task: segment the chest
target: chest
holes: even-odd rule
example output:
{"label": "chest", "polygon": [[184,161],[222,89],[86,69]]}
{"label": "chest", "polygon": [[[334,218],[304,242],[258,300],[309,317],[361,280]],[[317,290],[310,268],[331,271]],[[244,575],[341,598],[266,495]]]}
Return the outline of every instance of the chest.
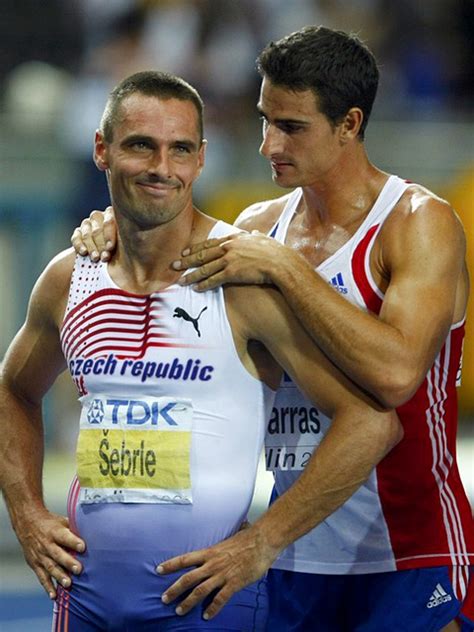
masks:
{"label": "chest", "polygon": [[176,286],[166,291],[145,296],[131,295],[115,288],[105,287],[92,292],[69,312],[64,321],[61,338],[64,352],[72,376],[81,394],[104,391],[118,393],[125,391],[137,393],[151,389],[155,392],[165,385],[166,391],[184,381],[193,385],[214,381],[217,366],[221,367],[222,348],[228,348],[228,328],[220,292],[213,292],[203,296]]}
{"label": "chest", "polygon": [[384,264],[382,254],[382,236],[384,227],[378,232],[376,224],[365,230],[359,230],[364,222],[365,216],[343,226],[335,224],[328,224],[309,227],[304,225],[300,218],[296,217],[289,225],[285,241],[286,245],[296,250],[331,284],[345,294],[346,292],[343,279],[347,279],[353,275],[355,266],[365,270],[364,275],[369,274],[373,286],[377,288],[382,294],[386,291],[390,278],[389,272]]}
{"label": "chest", "polygon": [[362,218],[344,226],[332,223],[319,224],[311,226],[305,225],[301,217],[296,216],[289,226],[285,241],[286,245],[297,251],[315,268],[319,266],[342,250],[352,239],[364,219]]}

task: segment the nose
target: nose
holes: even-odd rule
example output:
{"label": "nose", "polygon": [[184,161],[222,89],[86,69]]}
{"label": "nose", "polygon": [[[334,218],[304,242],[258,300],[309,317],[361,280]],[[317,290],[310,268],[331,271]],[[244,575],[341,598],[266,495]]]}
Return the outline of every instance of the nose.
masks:
{"label": "nose", "polygon": [[166,179],[171,177],[170,160],[168,152],[166,147],[160,147],[155,150],[150,158],[150,160],[147,168],[147,172],[149,175],[158,177]]}
{"label": "nose", "polygon": [[269,158],[272,156],[282,152],[283,146],[283,133],[275,126],[267,123],[263,128],[263,139],[259,149],[259,151],[264,157]]}

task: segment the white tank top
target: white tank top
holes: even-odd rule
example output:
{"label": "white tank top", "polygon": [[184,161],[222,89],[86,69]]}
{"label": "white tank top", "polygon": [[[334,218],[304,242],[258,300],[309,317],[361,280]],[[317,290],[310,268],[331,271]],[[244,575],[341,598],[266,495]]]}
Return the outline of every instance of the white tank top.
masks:
{"label": "white tank top", "polygon": [[[374,469],[365,484],[341,507],[316,528],[287,548],[275,564],[276,568],[316,573],[341,574],[381,572],[444,565],[452,567],[453,587],[460,600],[465,593],[466,568],[474,562],[474,537],[471,509],[460,478],[456,462],[457,398],[456,388],[459,383],[465,320],[452,326],[440,351],[421,385],[410,400],[396,410],[404,431],[403,439]],[[266,436],[267,466],[274,471],[276,493],[281,494],[294,483],[332,422],[303,397],[288,378],[284,378],[276,397]],[[317,268],[317,272],[348,300],[363,310],[379,314],[384,296],[376,285],[370,269],[370,254],[378,232],[409,184],[395,176],[390,176],[373,207],[352,238]],[[277,240],[284,242],[288,227],[302,194],[301,190],[296,190],[291,196],[273,233]]]}
{"label": "white tank top", "polygon": [[[259,456],[262,450],[265,422],[271,409],[274,393],[245,369],[237,353],[227,316],[223,288],[198,294],[189,287],[171,286],[162,291],[142,296],[122,291],[110,278],[106,264],[77,257],[60,338],[70,372],[79,390],[82,409],[77,453],[78,474],[70,489],[69,512],[72,525],[88,541],[88,549],[147,549],[154,551],[156,559],[165,559],[170,555],[208,546],[234,533],[245,517],[252,497]],[[208,236],[215,237],[235,232],[233,227],[219,221]]]}
{"label": "white tank top", "polygon": [[[386,526],[377,493],[377,482],[374,472],[365,484],[338,510],[316,528],[288,547],[274,564],[275,568],[306,572],[335,574],[379,572],[395,569]],[[317,447],[330,427],[331,421],[300,393],[289,377],[284,376],[275,400],[265,439],[267,469],[274,471],[276,492],[279,496],[288,489],[299,476]],[[353,284],[350,272],[352,252],[369,227],[378,223],[381,217],[385,218],[397,202],[408,185],[397,177],[391,176],[385,185],[369,214],[351,239],[317,268],[317,272],[350,300],[359,304],[357,286]],[[277,223],[270,234],[284,244],[289,225],[301,198],[302,190],[297,188],[291,195]]]}

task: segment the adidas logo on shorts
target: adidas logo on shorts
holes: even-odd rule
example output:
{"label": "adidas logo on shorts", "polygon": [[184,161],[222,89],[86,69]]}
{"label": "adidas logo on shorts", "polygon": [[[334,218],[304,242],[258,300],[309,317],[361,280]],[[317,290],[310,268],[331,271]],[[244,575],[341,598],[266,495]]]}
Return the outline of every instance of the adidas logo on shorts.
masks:
{"label": "adidas logo on shorts", "polygon": [[429,600],[426,605],[427,608],[432,608],[440,605],[447,602],[451,601],[452,599],[451,595],[447,594],[443,587],[438,583]]}

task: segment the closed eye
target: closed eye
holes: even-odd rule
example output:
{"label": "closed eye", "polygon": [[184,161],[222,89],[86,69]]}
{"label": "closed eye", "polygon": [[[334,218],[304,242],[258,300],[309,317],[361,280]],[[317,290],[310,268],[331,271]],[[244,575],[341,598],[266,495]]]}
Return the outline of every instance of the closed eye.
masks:
{"label": "closed eye", "polygon": [[292,134],[302,130],[304,127],[295,123],[279,122],[278,124],[277,122],[277,127],[282,131],[288,134]]}

